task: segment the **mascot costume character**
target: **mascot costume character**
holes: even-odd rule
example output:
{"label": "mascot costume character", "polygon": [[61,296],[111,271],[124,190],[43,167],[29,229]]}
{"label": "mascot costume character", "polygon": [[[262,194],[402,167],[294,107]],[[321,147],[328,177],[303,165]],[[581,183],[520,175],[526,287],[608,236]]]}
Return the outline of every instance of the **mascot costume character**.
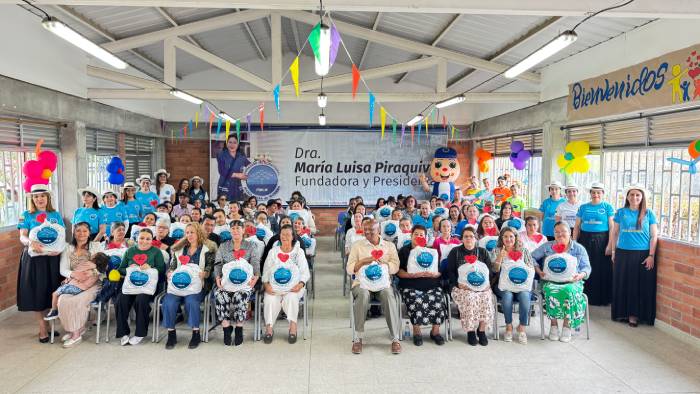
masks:
{"label": "mascot costume character", "polygon": [[[430,169],[430,175],[433,182],[431,196],[435,196],[451,203],[455,197],[455,182],[460,174],[460,166],[457,160],[457,152],[452,148],[442,147],[437,149],[431,162]],[[421,184],[425,192],[431,192],[431,189],[424,174],[420,178]]]}

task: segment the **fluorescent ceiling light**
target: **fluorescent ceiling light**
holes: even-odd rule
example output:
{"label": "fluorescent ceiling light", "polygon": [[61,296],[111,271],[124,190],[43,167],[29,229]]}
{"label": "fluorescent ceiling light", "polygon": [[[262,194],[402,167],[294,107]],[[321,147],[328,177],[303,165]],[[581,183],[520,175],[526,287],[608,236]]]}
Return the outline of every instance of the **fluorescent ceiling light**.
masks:
{"label": "fluorescent ceiling light", "polygon": [[438,108],[442,108],[446,107],[463,102],[466,100],[465,96],[461,95],[454,97],[437,103],[436,106]]}
{"label": "fluorescent ceiling light", "polygon": [[170,94],[176,97],[181,99],[198,105],[202,103],[204,101],[183,91],[176,89],[171,89]]}
{"label": "fluorescent ceiling light", "polygon": [[514,78],[522,73],[526,71],[573,43],[577,40],[577,34],[573,31],[567,30],[531,54],[527,57],[511,67],[504,72],[504,76],[507,78]]}
{"label": "fluorescent ceiling light", "polygon": [[59,20],[52,17],[43,18],[42,25],[44,28],[95,57],[112,66],[118,69],[126,69],[128,64],[109,52],[75,31]]}
{"label": "fluorescent ceiling light", "polygon": [[413,126],[423,120],[424,118],[422,114],[418,114],[409,121],[407,122],[407,126]]}
{"label": "fluorescent ceiling light", "polygon": [[231,116],[226,113],[222,111],[219,113],[219,117],[225,120],[227,120],[231,122],[235,122],[235,119],[231,117]]}

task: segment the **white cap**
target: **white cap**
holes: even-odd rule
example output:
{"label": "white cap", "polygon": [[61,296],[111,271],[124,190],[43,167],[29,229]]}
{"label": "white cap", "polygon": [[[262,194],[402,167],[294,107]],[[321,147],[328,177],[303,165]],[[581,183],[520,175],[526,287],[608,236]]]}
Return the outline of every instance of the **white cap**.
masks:
{"label": "white cap", "polygon": [[152,181],[150,175],[145,174],[147,175],[142,175],[138,178],[136,179],[136,183],[140,185],[142,182],[142,181],[146,180],[152,183]]}
{"label": "white cap", "polygon": [[32,185],[29,193],[27,194],[41,194],[46,193],[51,195],[53,193],[49,190],[48,185],[42,184],[35,184],[33,185]]}
{"label": "white cap", "polygon": [[123,190],[124,190],[128,188],[136,188],[135,184],[132,182],[125,182],[121,188]]}
{"label": "white cap", "polygon": [[88,186],[86,186],[86,187],[78,189],[78,193],[81,197],[85,192],[88,192],[94,195],[96,199],[100,195],[95,188]]}
{"label": "white cap", "polygon": [[592,182],[589,189],[592,190],[601,190],[605,191],[605,185],[601,182]]}
{"label": "white cap", "polygon": [[156,180],[160,173],[161,174],[165,174],[168,178],[170,177],[170,173],[169,173],[164,169],[160,169],[154,173],[154,178],[155,176]]}
{"label": "white cap", "polygon": [[569,190],[574,189],[578,191],[579,189],[577,185],[572,183],[573,184],[567,184],[564,190]]}
{"label": "white cap", "polygon": [[557,187],[557,188],[561,189],[563,188],[562,183],[558,181],[553,181],[555,182],[551,182],[547,187],[548,189],[553,187]]}
{"label": "white cap", "polygon": [[626,187],[624,193],[626,197],[630,191],[633,190],[640,190],[646,199],[647,194],[647,190],[645,189],[644,185],[640,184],[631,184]]}
{"label": "white cap", "polygon": [[101,196],[104,200],[104,197],[108,194],[113,194],[114,196],[118,198],[117,193],[112,190],[108,189],[102,192]]}

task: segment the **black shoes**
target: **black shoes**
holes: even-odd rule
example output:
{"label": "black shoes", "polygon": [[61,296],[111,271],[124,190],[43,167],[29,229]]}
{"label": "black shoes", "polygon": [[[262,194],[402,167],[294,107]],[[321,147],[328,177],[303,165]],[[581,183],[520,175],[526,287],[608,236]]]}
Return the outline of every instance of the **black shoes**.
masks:
{"label": "black shoes", "polygon": [[190,349],[194,349],[198,347],[201,342],[201,336],[199,330],[193,330],[192,332],[192,336],[189,343],[188,348]]}
{"label": "black shoes", "polygon": [[445,344],[445,340],[439,333],[435,335],[434,336],[431,332],[430,337],[434,342],[436,345],[441,346]]}
{"label": "black shoes", "polygon": [[289,333],[288,339],[288,343],[291,344],[292,344],[296,343],[297,339],[297,334],[295,334]]}
{"label": "black shoes", "polygon": [[168,330],[168,336],[167,341],[165,347],[167,349],[173,349],[177,342],[176,334],[176,330]]}
{"label": "black shoes", "polygon": [[273,334],[268,334],[266,333],[263,338],[264,343],[267,344],[271,344],[273,340]]}
{"label": "black shoes", "polygon": [[[243,327],[235,327],[235,332],[234,345],[237,346],[241,345],[243,342]],[[230,337],[230,332],[229,334],[229,339]]]}
{"label": "black shoes", "polygon": [[478,344],[476,332],[474,331],[470,331],[466,334],[468,334],[468,341],[469,345],[474,346],[475,346]]}
{"label": "black shoes", "polygon": [[225,327],[223,328],[224,338],[224,343],[226,346],[230,346],[232,342],[231,338],[232,330],[233,332],[233,327],[231,326],[227,327]]}
{"label": "black shoes", "polygon": [[413,337],[413,342],[415,346],[422,346],[423,344],[423,338],[421,334],[414,334]]}
{"label": "black shoes", "polygon": [[488,344],[488,340],[486,335],[484,331],[477,331],[478,339],[478,343],[482,346],[487,346]]}

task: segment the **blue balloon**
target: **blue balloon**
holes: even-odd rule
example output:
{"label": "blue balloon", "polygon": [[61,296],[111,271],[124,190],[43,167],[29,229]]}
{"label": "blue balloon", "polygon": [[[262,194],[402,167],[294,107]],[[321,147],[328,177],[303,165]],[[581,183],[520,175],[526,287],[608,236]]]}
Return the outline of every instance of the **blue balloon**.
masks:
{"label": "blue balloon", "polygon": [[38,241],[43,244],[48,245],[53,244],[58,238],[58,231],[53,228],[49,227],[45,227],[38,231],[37,236]]}
{"label": "blue balloon", "polygon": [[508,274],[508,278],[509,278],[511,282],[517,285],[524,283],[527,279],[528,277],[528,273],[524,268],[520,267],[515,267],[510,270]]}
{"label": "blue balloon", "polygon": [[474,272],[470,272],[467,276],[467,282],[473,286],[478,287],[484,284],[486,279],[482,273],[477,271],[472,271]]}
{"label": "blue balloon", "polygon": [[518,230],[522,227],[522,223],[518,220],[516,219],[512,219],[508,221],[508,226],[514,229]]}
{"label": "blue balloon", "polygon": [[365,276],[371,281],[376,281],[382,278],[382,271],[380,266],[375,264],[376,265],[371,265],[366,268],[365,271]]}
{"label": "blue balloon", "polygon": [[283,285],[289,283],[289,282],[292,278],[292,273],[290,269],[283,267],[279,267],[274,273],[274,278],[276,282]]}
{"label": "blue balloon", "polygon": [[180,228],[177,228],[172,231],[172,238],[179,239],[183,238],[185,234],[184,235],[184,230]]}
{"label": "blue balloon", "polygon": [[113,255],[109,257],[109,263],[108,265],[110,270],[118,268],[121,264],[121,259],[119,256]]}
{"label": "blue balloon", "polygon": [[485,247],[488,251],[491,251],[495,249],[497,245],[497,240],[493,239],[492,239],[488,241],[487,240]]}
{"label": "blue balloon", "polygon": [[148,281],[149,277],[146,273],[139,271],[134,271],[130,274],[129,278],[132,284],[136,286],[141,286],[145,285]]}
{"label": "blue balloon", "polygon": [[393,236],[396,233],[397,229],[395,224],[393,223],[389,223],[385,225],[384,230],[385,234],[389,236]]}
{"label": "blue balloon", "polygon": [[119,185],[123,184],[125,180],[124,175],[120,173],[110,173],[108,177],[108,181],[110,184]]}
{"label": "blue balloon", "polygon": [[390,216],[392,212],[390,208],[385,208],[387,207],[380,209],[380,216],[384,217],[385,218]]}
{"label": "blue balloon", "polygon": [[244,270],[240,268],[233,268],[229,273],[229,280],[234,284],[239,285],[247,281],[248,280],[248,276],[245,270]]}
{"label": "blue balloon", "polygon": [[416,260],[417,264],[423,268],[428,268],[432,265],[433,261],[433,256],[431,253],[423,251],[416,258]]}
{"label": "blue balloon", "polygon": [[567,267],[567,263],[565,259],[560,257],[557,257],[552,259],[546,264],[551,272],[556,273],[561,273],[565,271]]}
{"label": "blue balloon", "polygon": [[179,289],[183,289],[189,286],[192,282],[192,278],[189,273],[185,272],[177,272],[179,273],[175,273],[172,277],[172,282],[175,287]]}

